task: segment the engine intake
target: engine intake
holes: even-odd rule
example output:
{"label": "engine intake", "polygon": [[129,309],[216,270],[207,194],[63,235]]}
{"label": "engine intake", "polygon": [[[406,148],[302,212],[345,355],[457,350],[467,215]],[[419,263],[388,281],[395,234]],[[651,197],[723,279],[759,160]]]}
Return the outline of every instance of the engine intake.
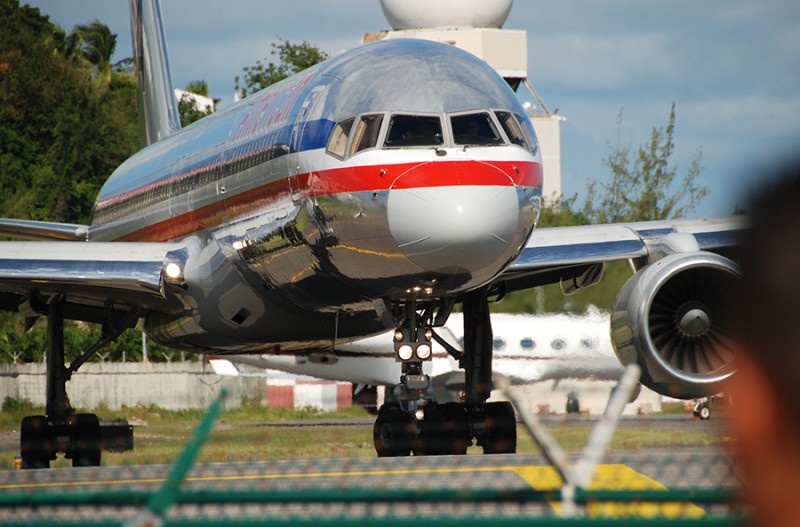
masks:
{"label": "engine intake", "polygon": [[722,315],[733,300],[732,296],[741,277],[741,271],[736,263],[717,254],[705,252],[695,252],[669,255],[643,268],[627,281],[615,300],[611,323],[611,338],[616,354],[623,364],[637,363],[642,369],[641,383],[663,395],[684,399],[704,397],[721,392],[721,383],[734,373],[733,348],[730,338],[729,324]]}

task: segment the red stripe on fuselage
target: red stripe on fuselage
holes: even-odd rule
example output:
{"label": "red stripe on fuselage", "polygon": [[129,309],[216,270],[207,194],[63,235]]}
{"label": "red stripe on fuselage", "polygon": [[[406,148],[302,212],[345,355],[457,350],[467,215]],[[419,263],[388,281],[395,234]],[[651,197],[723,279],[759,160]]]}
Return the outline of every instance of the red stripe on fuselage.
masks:
{"label": "red stripe on fuselage", "polygon": [[[505,186],[542,187],[541,167],[538,163],[526,161],[470,161],[446,161],[420,162],[386,165],[357,166],[315,171],[297,176],[300,195],[315,197],[351,192],[362,192],[431,187],[456,186]],[[225,222],[245,217],[275,202],[280,198],[289,199],[289,179],[284,178],[235,195],[221,196],[219,201],[167,219],[121,237],[116,241],[132,241],[163,242],[180,238],[202,230],[211,229]]]}
{"label": "red stripe on fuselage", "polygon": [[354,166],[318,171],[305,175],[302,184],[310,196],[322,196],[350,192],[466,185],[485,186],[508,186],[541,187],[542,183],[541,167],[538,163],[530,162],[490,161],[471,161],[439,161],[406,163],[390,165]]}

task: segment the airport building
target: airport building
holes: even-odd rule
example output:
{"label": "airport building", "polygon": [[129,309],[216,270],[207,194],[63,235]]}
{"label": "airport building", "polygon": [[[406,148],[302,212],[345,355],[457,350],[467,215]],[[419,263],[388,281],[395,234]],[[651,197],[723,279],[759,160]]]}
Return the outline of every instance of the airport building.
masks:
{"label": "airport building", "polygon": [[381,0],[381,5],[392,30],[374,32],[364,35],[362,42],[396,38],[413,38],[437,41],[451,45],[472,53],[488,63],[505,79],[521,100],[536,132],[542,153],[544,179],[543,184],[543,196],[549,200],[560,197],[562,193],[561,179],[560,127],[565,118],[549,110],[529,80],[527,66],[527,34],[526,30],[502,29],[514,0],[443,0],[436,2],[424,0]]}

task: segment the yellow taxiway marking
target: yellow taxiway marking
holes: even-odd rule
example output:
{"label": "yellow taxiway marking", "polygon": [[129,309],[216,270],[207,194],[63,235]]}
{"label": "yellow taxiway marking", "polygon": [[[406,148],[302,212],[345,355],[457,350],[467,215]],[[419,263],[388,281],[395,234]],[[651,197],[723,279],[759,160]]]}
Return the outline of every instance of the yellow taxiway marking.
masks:
{"label": "yellow taxiway marking", "polygon": [[[620,517],[633,516],[640,518],[660,517],[665,518],[697,518],[705,515],[703,509],[690,503],[589,503],[586,508],[588,515],[593,517],[606,516]],[[591,490],[667,490],[664,485],[624,465],[619,464],[599,465],[589,488]],[[553,467],[547,466],[516,467],[515,472],[530,485],[537,490],[558,490],[562,483],[560,477]],[[561,514],[561,504],[553,502],[551,505],[557,513]]]}

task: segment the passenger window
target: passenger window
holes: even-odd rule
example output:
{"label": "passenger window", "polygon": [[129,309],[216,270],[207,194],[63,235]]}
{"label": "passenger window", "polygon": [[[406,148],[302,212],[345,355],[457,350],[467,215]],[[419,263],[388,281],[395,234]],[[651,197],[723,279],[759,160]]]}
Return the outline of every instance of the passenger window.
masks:
{"label": "passenger window", "polygon": [[443,144],[443,138],[441,124],[440,120],[438,116],[402,115],[393,115],[390,120],[388,134],[384,145],[389,148],[402,147],[429,146],[437,146]]}
{"label": "passenger window", "polygon": [[340,158],[344,158],[347,145],[348,137],[354,121],[354,118],[350,118],[339,122],[334,128],[325,151]]}
{"label": "passenger window", "polygon": [[483,112],[472,114],[455,116],[451,117],[451,123],[455,144],[460,145],[490,145],[505,144],[501,136],[488,113]]}
{"label": "passenger window", "polygon": [[530,150],[523,132],[519,124],[511,112],[499,111],[495,113],[511,143]]}
{"label": "passenger window", "polygon": [[365,115],[360,118],[356,126],[353,139],[351,145],[349,154],[352,155],[356,153],[376,146],[383,118],[383,114],[375,114],[371,115]]}

